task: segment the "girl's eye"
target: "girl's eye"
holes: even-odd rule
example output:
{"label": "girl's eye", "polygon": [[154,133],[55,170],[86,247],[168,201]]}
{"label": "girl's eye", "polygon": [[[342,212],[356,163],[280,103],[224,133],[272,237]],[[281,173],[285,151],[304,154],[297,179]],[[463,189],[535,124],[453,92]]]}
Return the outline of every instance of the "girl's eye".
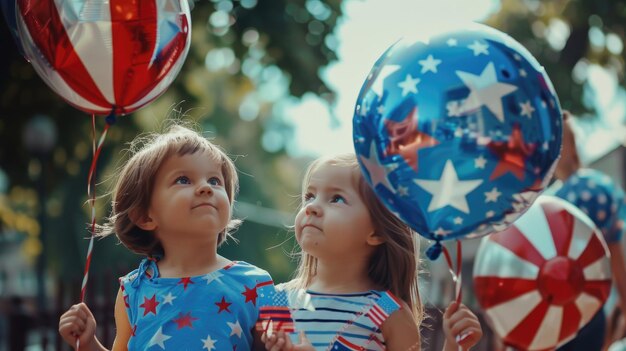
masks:
{"label": "girl's eye", "polygon": [[220,178],[216,177],[211,177],[209,180],[209,184],[216,186],[218,186],[222,184],[222,182]]}
{"label": "girl's eye", "polygon": [[304,203],[307,203],[315,199],[315,195],[314,195],[311,193],[306,193],[303,197],[303,198]]}
{"label": "girl's eye", "polygon": [[346,203],[346,201],[344,197],[340,195],[333,195],[332,200],[331,198],[331,203]]}
{"label": "girl's eye", "polygon": [[175,184],[189,184],[191,183],[190,179],[186,176],[181,176],[177,178],[176,177]]}

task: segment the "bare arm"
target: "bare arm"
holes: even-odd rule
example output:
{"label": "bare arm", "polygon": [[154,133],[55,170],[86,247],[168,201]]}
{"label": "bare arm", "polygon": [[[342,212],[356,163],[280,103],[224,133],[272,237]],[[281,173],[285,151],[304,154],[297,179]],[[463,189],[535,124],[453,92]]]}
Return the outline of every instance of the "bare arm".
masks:
{"label": "bare arm", "polygon": [[122,290],[120,288],[116,298],[114,314],[116,327],[116,337],[113,344],[112,351],[128,351],[127,346],[131,335],[132,329],[129,321],[124,302]]}
{"label": "bare arm", "polygon": [[392,351],[421,351],[421,341],[419,328],[407,304],[403,302],[402,308],[392,313],[383,324],[381,329],[387,346],[387,350]]}

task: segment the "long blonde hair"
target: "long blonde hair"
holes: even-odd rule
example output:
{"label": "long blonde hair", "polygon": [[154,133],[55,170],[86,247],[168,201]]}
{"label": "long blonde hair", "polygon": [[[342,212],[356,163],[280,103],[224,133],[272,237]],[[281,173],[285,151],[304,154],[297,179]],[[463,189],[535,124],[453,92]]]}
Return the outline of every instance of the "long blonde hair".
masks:
{"label": "long blonde hair", "polygon": [[[311,163],[307,169],[302,184],[302,193],[306,192],[312,174],[322,165],[331,164],[351,169],[360,198],[368,209],[376,233],[383,238],[384,243],[377,246],[369,261],[368,274],[372,281],[384,289],[388,290],[408,304],[416,322],[419,326],[423,318],[423,308],[418,288],[419,242],[416,233],[387,209],[378,198],[362,175],[359,165],[354,154],[341,154],[332,157],[320,158]],[[317,262],[316,258],[300,249],[298,264],[294,279],[290,284],[298,288],[307,288],[316,274]]]}

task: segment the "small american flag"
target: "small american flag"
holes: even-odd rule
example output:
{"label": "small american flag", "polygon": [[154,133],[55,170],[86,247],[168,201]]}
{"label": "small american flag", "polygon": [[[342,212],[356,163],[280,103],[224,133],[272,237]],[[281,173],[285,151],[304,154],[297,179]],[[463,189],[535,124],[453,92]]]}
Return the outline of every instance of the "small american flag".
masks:
{"label": "small american flag", "polygon": [[385,292],[374,304],[370,309],[367,314],[374,324],[379,328],[381,327],[383,323],[390,314],[401,307],[398,299],[389,292]]}
{"label": "small american flag", "polygon": [[288,306],[288,300],[285,291],[276,291],[272,299],[271,305],[267,306],[262,306],[258,309],[260,313],[259,320],[256,325],[256,329],[259,331],[268,333],[270,335],[279,331],[288,332],[295,332],[294,324],[290,309]]}
{"label": "small american flag", "polygon": [[330,350],[333,351],[363,351],[366,349],[365,348],[354,344],[350,342],[343,337],[339,336],[332,346]]}

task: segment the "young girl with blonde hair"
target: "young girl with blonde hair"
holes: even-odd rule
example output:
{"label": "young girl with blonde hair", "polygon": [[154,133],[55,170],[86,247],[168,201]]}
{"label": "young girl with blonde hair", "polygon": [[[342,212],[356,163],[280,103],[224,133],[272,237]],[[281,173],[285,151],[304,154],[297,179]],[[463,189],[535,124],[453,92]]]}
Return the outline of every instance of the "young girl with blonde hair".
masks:
{"label": "young girl with blonde hair", "polygon": [[[421,350],[420,329],[424,309],[418,291],[418,262],[419,248],[416,234],[381,203],[362,175],[354,154],[345,154],[316,160],[308,168],[302,186],[302,203],[295,220],[295,237],[301,249],[299,264],[294,280],[277,286],[272,305],[261,307],[261,328],[266,332],[263,337],[267,350]],[[443,327],[446,337],[445,350],[467,350],[478,342],[482,335],[482,330],[475,315],[464,306],[453,304],[445,311]],[[287,306],[290,313],[286,314],[283,304]]]}

